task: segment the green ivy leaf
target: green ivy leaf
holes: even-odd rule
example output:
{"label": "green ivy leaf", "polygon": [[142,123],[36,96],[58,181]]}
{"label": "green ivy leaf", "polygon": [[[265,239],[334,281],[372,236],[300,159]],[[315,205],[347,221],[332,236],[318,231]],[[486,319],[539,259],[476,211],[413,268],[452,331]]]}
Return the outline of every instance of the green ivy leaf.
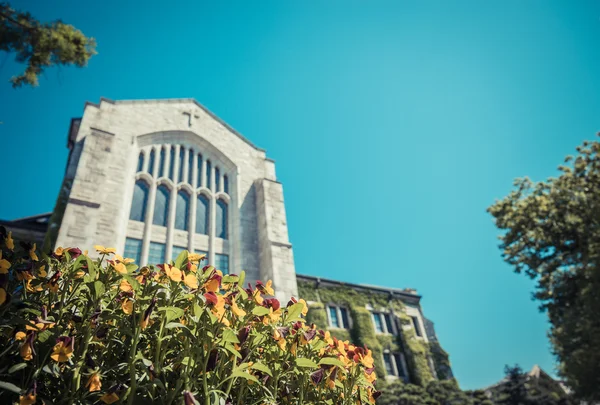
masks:
{"label": "green ivy leaf", "polygon": [[313,368],[317,368],[318,366],[315,362],[307,358],[296,358],[296,363],[298,367]]}

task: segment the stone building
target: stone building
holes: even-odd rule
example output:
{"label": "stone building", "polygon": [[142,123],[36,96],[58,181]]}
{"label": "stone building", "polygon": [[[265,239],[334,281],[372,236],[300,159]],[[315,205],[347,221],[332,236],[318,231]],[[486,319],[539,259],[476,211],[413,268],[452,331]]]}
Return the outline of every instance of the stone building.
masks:
{"label": "stone building", "polygon": [[431,323],[422,314],[419,295],[413,290],[401,290],[345,283],[295,274],[292,245],[289,241],[282,184],[277,180],[274,161],[266,156],[265,150],[257,147],[193,99],[139,100],[114,101],[102,98],[99,104],[86,103],[82,118],[72,118],[67,141],[69,155],[63,183],[52,213],[0,223],[12,231],[16,238],[36,241],[45,248],[74,246],[93,252],[93,244],[115,247],[141,265],[162,263],[173,259],[183,250],[206,253],[210,263],[225,272],[233,273],[246,272],[248,280],[272,280],[279,299],[284,300],[299,294],[310,303],[309,320],[340,338],[368,344],[377,355],[377,361],[390,378],[398,377],[420,383],[436,378],[452,378],[447,356],[439,346]]}

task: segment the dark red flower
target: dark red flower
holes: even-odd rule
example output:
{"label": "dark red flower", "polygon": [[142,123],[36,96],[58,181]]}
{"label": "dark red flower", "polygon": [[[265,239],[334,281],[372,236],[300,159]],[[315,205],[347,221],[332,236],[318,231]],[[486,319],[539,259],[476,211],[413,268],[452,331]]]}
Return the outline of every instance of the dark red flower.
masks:
{"label": "dark red flower", "polygon": [[296,298],[292,297],[291,296],[290,302],[289,300],[286,307],[288,307],[298,302]]}
{"label": "dark red flower", "polygon": [[323,379],[324,374],[324,370],[321,368],[310,374],[311,381],[316,385],[318,385]]}
{"label": "dark red flower", "polygon": [[81,255],[82,253],[82,251],[78,248],[69,248],[68,251],[72,258],[75,259]]}
{"label": "dark red flower", "polygon": [[249,334],[251,328],[249,325],[239,330],[241,331],[238,332],[238,340],[240,341],[240,345],[242,345],[246,340]]}
{"label": "dark red flower", "polygon": [[184,391],[184,404],[187,405],[194,405],[198,404],[198,403],[192,393],[188,391]]}
{"label": "dark red flower", "polygon": [[209,303],[215,306],[218,302],[218,300],[216,294],[213,292],[208,292],[204,294],[205,299],[206,297],[207,303]]}
{"label": "dark red flower", "polygon": [[312,329],[304,333],[304,337],[308,343],[309,342],[316,336],[316,330]]}

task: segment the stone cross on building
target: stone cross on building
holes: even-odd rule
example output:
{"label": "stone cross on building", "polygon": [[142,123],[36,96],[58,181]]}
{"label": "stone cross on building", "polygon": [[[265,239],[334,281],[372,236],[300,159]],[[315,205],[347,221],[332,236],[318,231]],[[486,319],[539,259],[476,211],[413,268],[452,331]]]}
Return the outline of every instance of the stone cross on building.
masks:
{"label": "stone cross on building", "polygon": [[192,127],[193,123],[192,117],[197,119],[201,117],[200,116],[190,110],[189,112],[187,111],[185,111],[181,114],[189,116],[188,117],[188,127]]}

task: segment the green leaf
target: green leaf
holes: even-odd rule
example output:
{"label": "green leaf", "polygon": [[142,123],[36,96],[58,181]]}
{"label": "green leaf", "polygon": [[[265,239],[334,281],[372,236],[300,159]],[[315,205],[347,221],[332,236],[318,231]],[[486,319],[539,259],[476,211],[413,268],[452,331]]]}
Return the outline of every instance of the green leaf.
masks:
{"label": "green leaf", "polygon": [[345,367],[345,364],[340,360],[336,358],[332,357],[325,357],[320,360],[318,364],[321,365],[332,365],[341,367]]}
{"label": "green leaf", "polygon": [[255,363],[250,367],[253,369],[255,369],[267,374],[272,377],[272,373],[270,369],[265,365],[259,362]]}
{"label": "green leaf", "polygon": [[301,303],[296,303],[289,307],[287,313],[286,322],[293,322],[299,319],[299,317],[301,314],[304,307],[305,306]]}
{"label": "green leaf", "polygon": [[137,270],[139,266],[137,264],[133,263],[128,263],[130,264],[126,264],[125,266],[127,270],[128,274],[131,274]]}
{"label": "green leaf", "polygon": [[173,266],[179,269],[184,269],[183,267],[188,258],[188,252],[187,250],[183,250],[178,256],[175,261]]}
{"label": "green leaf", "polygon": [[11,367],[8,371],[9,374],[11,374],[17,371],[27,367],[27,363],[20,363]]}
{"label": "green leaf", "polygon": [[245,271],[243,269],[240,273],[239,277],[238,286],[240,286],[242,289],[243,287],[246,275]]}
{"label": "green leaf", "polygon": [[104,284],[100,281],[95,281],[93,284],[93,290],[95,294],[96,298],[99,298],[104,294],[105,290]]}
{"label": "green leaf", "polygon": [[132,276],[128,274],[127,275],[123,275],[123,277],[132,287],[135,291],[139,291],[140,289],[140,283]]}
{"label": "green leaf", "polygon": [[174,322],[170,322],[165,325],[166,330],[167,329],[180,328],[187,328],[186,326],[180,323]]}
{"label": "green leaf", "polygon": [[238,281],[239,277],[237,276],[229,275],[225,275],[222,279],[222,283],[234,283]]}
{"label": "green leaf", "polygon": [[184,310],[180,308],[176,307],[159,307],[158,310],[159,312],[163,312],[163,310],[166,314],[166,321],[169,322],[175,319],[177,319],[181,318],[184,314]]}
{"label": "green leaf", "polygon": [[3,390],[11,391],[18,394],[21,393],[22,389],[17,386],[13,384],[8,382],[0,381],[0,389],[5,389]]}
{"label": "green leaf", "polygon": [[232,378],[239,377],[244,378],[251,381],[258,383],[259,382],[257,378],[254,376],[244,371],[238,370],[234,370],[236,371],[233,371],[230,377],[234,377]]}
{"label": "green leaf", "polygon": [[97,274],[97,270],[96,266],[92,260],[88,257],[84,255],[88,268],[88,272],[87,277],[89,277],[90,281],[94,281],[96,278]]}
{"label": "green leaf", "polygon": [[261,306],[257,306],[252,310],[252,314],[256,315],[257,316],[263,316],[269,314],[269,309]]}
{"label": "green leaf", "polygon": [[239,340],[237,336],[233,330],[229,329],[225,329],[223,332],[223,334],[222,338],[223,342],[239,343]]}
{"label": "green leaf", "polygon": [[315,368],[319,366],[313,361],[307,358],[296,358],[296,363],[298,367]]}
{"label": "green leaf", "polygon": [[236,357],[240,359],[242,358],[241,354],[239,353],[231,343],[226,343],[223,347],[231,353]]}
{"label": "green leaf", "polygon": [[49,339],[49,338],[53,336],[53,333],[48,330],[44,330],[38,334],[37,340],[42,343]]}

